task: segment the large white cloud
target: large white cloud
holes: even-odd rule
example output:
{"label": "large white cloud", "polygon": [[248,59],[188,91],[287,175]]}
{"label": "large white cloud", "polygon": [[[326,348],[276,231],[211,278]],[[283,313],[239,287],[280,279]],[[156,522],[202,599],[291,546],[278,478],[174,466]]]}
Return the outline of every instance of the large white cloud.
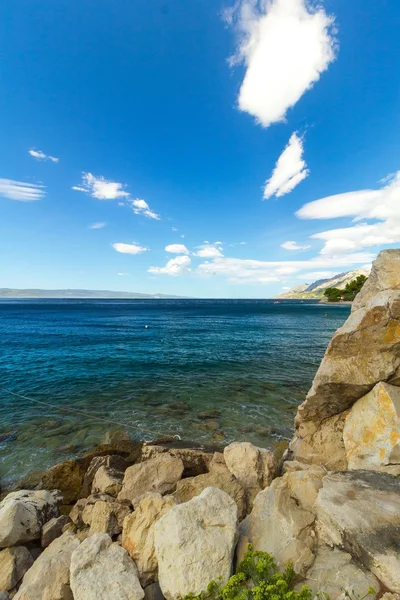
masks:
{"label": "large white cloud", "polygon": [[306,163],[303,159],[304,146],[303,145],[303,138],[298,136],[296,132],[291,136],[288,144],[280,156],[270,178],[266,181],[264,189],[264,199],[268,199],[273,196],[280,197],[290,192],[303,180],[309,175]]}
{"label": "large white cloud", "polygon": [[0,196],[8,199],[25,202],[40,200],[45,196],[45,186],[29,183],[0,178]]}
{"label": "large white cloud", "polygon": [[170,253],[177,254],[190,254],[190,252],[186,246],[182,244],[170,244],[165,247],[165,251]]}
{"label": "large white cloud", "polygon": [[230,22],[236,19],[240,32],[239,47],[231,62],[243,62],[247,68],[239,93],[238,104],[240,109],[253,115],[264,126],[284,120],[287,110],[295,105],[304,93],[313,86],[335,58],[336,46],[333,30],[333,18],[327,15],[322,7],[306,0],[238,0],[235,10],[230,13]]}
{"label": "large white cloud", "polygon": [[48,155],[39,150],[31,149],[28,152],[31,156],[37,160],[42,161],[50,161],[54,163],[58,163],[59,162],[59,158]]}
{"label": "large white cloud", "polygon": [[221,245],[221,242],[217,242],[213,243],[205,242],[204,245],[198,246],[196,251],[194,254],[195,256],[203,258],[215,258],[223,256],[223,249]]}
{"label": "large white cloud", "polygon": [[191,260],[187,255],[182,255],[168,261],[164,267],[149,267],[148,272],[155,274],[162,274],[174,276],[181,275],[186,273],[190,271]]}
{"label": "large white cloud", "polygon": [[149,250],[149,249],[141,246],[135,243],[131,244],[121,243],[113,243],[112,246],[116,251],[120,253],[127,254],[135,255],[140,254]]}
{"label": "large white cloud", "polygon": [[73,186],[72,189],[76,191],[80,191],[88,194],[97,199],[106,200],[112,200],[120,198],[129,198],[129,193],[124,190],[125,184],[111,181],[106,179],[102,176],[97,177],[90,173],[82,173],[82,183],[78,186]]}

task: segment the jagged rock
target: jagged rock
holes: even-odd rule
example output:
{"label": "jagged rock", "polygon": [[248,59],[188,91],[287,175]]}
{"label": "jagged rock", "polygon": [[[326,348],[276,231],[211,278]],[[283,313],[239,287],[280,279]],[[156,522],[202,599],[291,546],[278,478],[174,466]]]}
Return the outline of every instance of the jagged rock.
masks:
{"label": "jagged rock", "polygon": [[391,592],[400,592],[400,487],[398,478],[387,474],[370,471],[351,471],[344,473],[338,473],[326,475],[314,506],[317,516],[317,529],[320,537],[325,543],[342,548],[347,551],[367,569],[370,570]]}
{"label": "jagged rock", "polygon": [[49,492],[44,490],[36,491],[21,490],[17,492],[13,492],[7,495],[5,499],[0,503],[0,548],[21,544],[40,538],[42,527],[49,520],[54,517],[58,517],[60,513],[60,507],[62,499],[59,493],[56,491]]}
{"label": "jagged rock", "polygon": [[122,482],[124,477],[123,473],[109,467],[103,464],[97,471],[94,476],[92,487],[92,493],[103,493],[107,494],[111,496],[117,496],[122,488]]}
{"label": "jagged rock", "polygon": [[113,542],[108,535],[98,533],[89,537],[73,552],[71,562],[71,586],[74,600],[143,600],[144,592],[139,583],[137,568],[125,549]]}
{"label": "jagged rock", "polygon": [[[368,596],[369,600],[374,600],[380,592],[380,583],[372,573],[361,568],[354,563],[350,554],[341,551],[337,549],[331,549],[325,546],[318,548],[315,561],[311,568],[308,570],[306,580],[296,586],[298,590],[304,585],[308,586],[313,592],[313,598],[320,594],[322,598],[328,596],[330,600],[345,599],[344,592],[348,592],[352,598],[362,598]],[[375,594],[369,594],[369,588],[373,588],[376,592]]]}
{"label": "jagged rock", "polygon": [[213,457],[213,453],[193,448],[168,448],[167,446],[163,446],[144,443],[142,451],[142,462],[146,461],[160,455],[166,453],[173,457],[182,459],[184,466],[184,477],[190,477],[205,473],[209,470],[209,465]]}
{"label": "jagged rock", "polygon": [[380,253],[374,263],[370,277],[353,304],[352,313],[343,326],[337,330],[330,343],[305,401],[299,408],[296,418],[296,436],[291,447],[298,459],[297,450],[300,441],[310,434],[308,423],[312,422],[318,427],[323,421],[348,409],[358,400],[365,395],[379,382],[385,382],[400,386],[400,250],[388,250]]}
{"label": "jagged rock", "polygon": [[106,533],[111,536],[117,535],[122,532],[123,524],[126,517],[130,515],[131,511],[127,505],[123,505],[117,502],[109,502],[99,501],[94,504],[87,504],[83,511],[82,518],[83,522],[90,526],[90,534],[99,533]]}
{"label": "jagged rock", "polygon": [[15,587],[22,578],[26,572],[33,564],[33,559],[27,548],[23,546],[14,546],[0,551],[0,591],[8,591]]}
{"label": "jagged rock", "polygon": [[72,594],[69,583],[70,575],[70,566],[71,556],[74,550],[78,547],[80,542],[74,534],[67,532],[55,540],[47,547],[26,573],[20,587],[13,600],[73,600]]}
{"label": "jagged rock", "polygon": [[384,470],[386,466],[395,464],[400,465],[400,388],[384,383],[379,383],[365,396],[356,402],[347,416],[343,433],[344,443],[348,464],[350,470],[361,469]]}
{"label": "jagged rock", "polygon": [[321,424],[310,421],[302,423],[297,432],[298,435],[291,444],[291,448],[294,452],[297,461],[314,465],[323,465],[328,470],[335,470],[340,471],[347,470],[347,463],[346,452],[343,439],[343,433],[346,417],[349,412],[346,411],[332,417],[328,418]]}
{"label": "jagged rock", "polygon": [[245,488],[239,482],[230,472],[225,465],[220,464],[219,470],[213,470],[212,472],[197,476],[198,477],[184,479],[178,482],[176,489],[173,495],[180,503],[189,501],[197,496],[207,488],[211,487],[215,487],[227,493],[235,502],[237,506],[239,522],[245,517],[247,510],[247,496]]}
{"label": "jagged rock", "polygon": [[273,453],[263,448],[259,448],[248,442],[233,442],[224,449],[224,458],[227,468],[246,489],[251,503],[257,493],[269,485],[276,474],[277,470],[277,463]]}
{"label": "jagged rock", "polygon": [[63,504],[71,504],[79,498],[84,476],[84,471],[78,461],[72,460],[68,460],[55,465],[46,471],[42,476],[38,489],[47,490],[59,490],[63,497]]}
{"label": "jagged rock", "polygon": [[[249,540],[255,549],[267,552],[274,557],[279,567],[283,568],[286,562],[292,561],[295,571],[303,576],[314,561],[313,549],[315,542],[313,527],[315,516],[312,511],[301,506],[300,499],[307,494],[298,492],[298,498],[293,497],[292,492],[296,487],[294,480],[297,476],[299,487],[304,484],[303,471],[291,473],[290,486],[288,480],[289,474],[274,480],[271,485],[256,496],[253,509],[249,516],[241,523],[239,531],[242,538],[238,550],[239,560],[243,555],[246,545]],[[306,482],[306,489],[312,488],[310,482]],[[309,507],[309,501],[305,504]]]}
{"label": "jagged rock", "polygon": [[80,497],[86,497],[90,495],[92,488],[92,483],[99,468],[103,466],[113,469],[122,473],[130,466],[130,463],[122,457],[118,455],[113,455],[109,456],[97,456],[92,459],[89,466],[84,475]]}
{"label": "jagged rock", "polygon": [[49,546],[51,542],[62,534],[63,527],[70,522],[69,517],[65,515],[61,515],[50,520],[43,526],[41,536],[41,545],[43,549]]}
{"label": "jagged rock", "polygon": [[214,473],[223,472],[224,474],[227,470],[227,467],[225,461],[224,456],[222,452],[215,452],[209,465],[209,472]]}
{"label": "jagged rock", "polygon": [[304,509],[311,511],[313,510],[313,506],[319,491],[322,486],[322,481],[326,473],[322,468],[316,467],[312,469],[293,472],[289,472],[286,477],[288,489],[291,497],[298,501],[299,505]]}
{"label": "jagged rock", "polygon": [[173,507],[176,506],[176,500],[171,496],[167,496],[163,497],[159,494],[153,493],[145,497],[135,509],[135,510],[124,522],[122,537],[122,545],[128,552],[135,562],[138,569],[140,581],[143,587],[147,586],[157,580],[157,561],[155,553],[154,538],[154,529],[155,523]]}
{"label": "jagged rock", "polygon": [[148,492],[157,492],[161,494],[165,494],[173,491],[183,474],[184,466],[181,459],[162,454],[155,458],[142,463],[133,465],[127,469],[124,476],[122,489],[118,495],[118,500],[129,500],[133,503],[144,494]]}
{"label": "jagged rock", "polygon": [[237,539],[237,508],[235,502],[224,492],[216,488],[207,488],[197,497],[186,503],[171,508],[155,525],[155,544],[159,573],[159,583],[164,596],[169,600],[183,597],[190,593],[196,595],[205,591],[210,581],[215,580],[225,585],[231,574],[233,555]]}
{"label": "jagged rock", "polygon": [[72,508],[69,514],[69,517],[72,522],[78,527],[83,525],[82,516],[83,511],[85,507],[88,502],[87,499],[79,499]]}

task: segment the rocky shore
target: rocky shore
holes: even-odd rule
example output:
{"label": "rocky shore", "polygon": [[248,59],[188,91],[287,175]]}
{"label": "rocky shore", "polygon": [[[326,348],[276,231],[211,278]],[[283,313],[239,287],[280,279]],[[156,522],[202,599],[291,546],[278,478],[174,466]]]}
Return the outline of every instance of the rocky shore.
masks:
{"label": "rocky shore", "polygon": [[[78,459],[56,464],[41,476],[40,481],[8,494],[0,504],[0,600],[164,600],[175,600],[213,593],[208,584],[225,585],[251,542],[253,550],[270,554],[281,571],[291,561],[296,575],[291,586],[309,598],[326,593],[331,599],[358,598],[400,600],[400,250],[389,250],[379,254],[367,282],[353,304],[350,317],[333,337],[310,390],[295,419],[295,436],[281,460],[269,450],[244,442],[232,443],[221,451],[191,446],[172,440],[136,444],[123,434],[111,436],[107,442]],[[259,593],[251,596],[251,576],[235,596],[233,583],[226,598],[260,598]],[[277,596],[270,585],[262,587],[262,599],[297,598],[291,592],[283,593],[284,581]]]}

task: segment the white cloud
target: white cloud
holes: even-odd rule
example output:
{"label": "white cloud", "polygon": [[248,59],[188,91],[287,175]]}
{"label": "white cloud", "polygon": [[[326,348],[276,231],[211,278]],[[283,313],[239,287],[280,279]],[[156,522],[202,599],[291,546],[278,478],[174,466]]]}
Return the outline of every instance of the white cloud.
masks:
{"label": "white cloud", "polygon": [[45,186],[11,180],[0,178],[0,196],[8,199],[25,202],[40,200],[45,196]]}
{"label": "white cloud", "polygon": [[245,63],[246,72],[239,94],[238,103],[240,110],[250,113],[265,127],[275,122],[283,121],[288,109],[294,106],[304,93],[311,88],[335,58],[336,50],[336,42],[333,36],[333,18],[327,15],[321,6],[313,8],[308,0],[239,0],[236,5],[236,10],[226,13],[228,24],[236,19],[240,34],[239,46],[235,56],[231,59],[231,63]]}
{"label": "white cloud", "polygon": [[164,274],[174,276],[182,275],[190,271],[191,260],[188,256],[184,255],[182,256],[177,256],[176,258],[172,259],[167,262],[166,266],[162,267],[149,267],[148,272],[155,274]]}
{"label": "white cloud", "polygon": [[208,241],[205,241],[203,245],[197,247],[197,251],[193,255],[203,258],[215,258],[223,256],[223,249],[221,246],[221,242],[217,242],[211,245]]}
{"label": "white cloud", "polygon": [[181,244],[170,244],[165,247],[165,251],[176,254],[190,254],[190,252],[186,247],[185,245]]}
{"label": "white cloud", "polygon": [[160,220],[160,215],[152,211],[146,201],[142,199],[136,199],[132,201],[132,207],[135,214],[143,215],[148,218],[151,218],[156,220]]}
{"label": "white cloud", "polygon": [[120,253],[127,254],[135,255],[140,254],[149,250],[148,248],[142,247],[139,245],[135,243],[131,244],[121,243],[115,243],[111,245],[116,251]]}
{"label": "white cloud", "polygon": [[89,229],[91,229],[95,230],[105,228],[107,224],[104,222],[95,222],[89,225]]}
{"label": "white cloud", "polygon": [[280,197],[290,192],[303,180],[309,175],[306,163],[303,159],[304,146],[303,145],[303,138],[298,136],[296,132],[291,136],[288,144],[280,156],[273,171],[272,176],[266,182],[264,189],[264,199],[268,199],[273,196]]}
{"label": "white cloud", "polygon": [[130,273],[123,272],[119,272],[118,271],[117,276],[123,276],[121,277],[130,276]]}
{"label": "white cloud", "polygon": [[331,257],[367,248],[400,242],[400,170],[388,180],[385,186],[377,190],[364,190],[345,193],[327,197],[306,204],[295,214],[302,219],[328,219],[344,217],[353,217],[353,226],[328,230],[314,234],[311,238],[323,240],[325,243],[320,255]]}
{"label": "white cloud", "polygon": [[37,160],[50,161],[54,163],[58,163],[59,162],[59,158],[48,155],[39,150],[31,149],[28,152],[31,156]]}
{"label": "white cloud", "polygon": [[339,273],[336,271],[315,271],[317,272],[312,272],[304,273],[300,275],[297,276],[297,278],[302,280],[303,281],[314,281],[312,282],[322,279],[330,279]]}
{"label": "white cloud", "polygon": [[287,241],[281,244],[281,248],[282,248],[289,251],[297,251],[309,249],[311,247],[308,245],[302,246],[298,244],[294,241]]}
{"label": "white cloud", "polygon": [[125,184],[120,183],[107,180],[102,176],[97,177],[90,173],[82,173],[82,181],[80,186],[73,186],[72,189],[76,191],[80,191],[88,194],[97,199],[104,200],[112,200],[120,198],[129,198],[129,193],[124,190]]}

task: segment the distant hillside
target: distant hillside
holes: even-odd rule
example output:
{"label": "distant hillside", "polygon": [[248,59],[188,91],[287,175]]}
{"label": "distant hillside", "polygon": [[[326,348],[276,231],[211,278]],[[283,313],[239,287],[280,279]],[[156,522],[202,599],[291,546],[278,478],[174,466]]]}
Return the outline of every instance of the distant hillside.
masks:
{"label": "distant hillside", "polygon": [[0,288],[0,298],[6,298],[15,299],[22,298],[65,299],[153,299],[166,299],[183,298],[178,296],[159,294],[152,295],[146,294],[125,292],[101,290],[85,290],[79,289],[53,290],[31,289],[22,289]]}
{"label": "distant hillside", "polygon": [[369,271],[365,269],[359,269],[351,271],[345,273],[341,273],[329,279],[318,280],[310,284],[307,283],[296,286],[284,294],[280,294],[277,298],[285,299],[318,299],[323,298],[324,291],[328,288],[334,287],[340,289],[344,289],[348,283],[354,280],[360,275],[364,275],[368,278]]}

